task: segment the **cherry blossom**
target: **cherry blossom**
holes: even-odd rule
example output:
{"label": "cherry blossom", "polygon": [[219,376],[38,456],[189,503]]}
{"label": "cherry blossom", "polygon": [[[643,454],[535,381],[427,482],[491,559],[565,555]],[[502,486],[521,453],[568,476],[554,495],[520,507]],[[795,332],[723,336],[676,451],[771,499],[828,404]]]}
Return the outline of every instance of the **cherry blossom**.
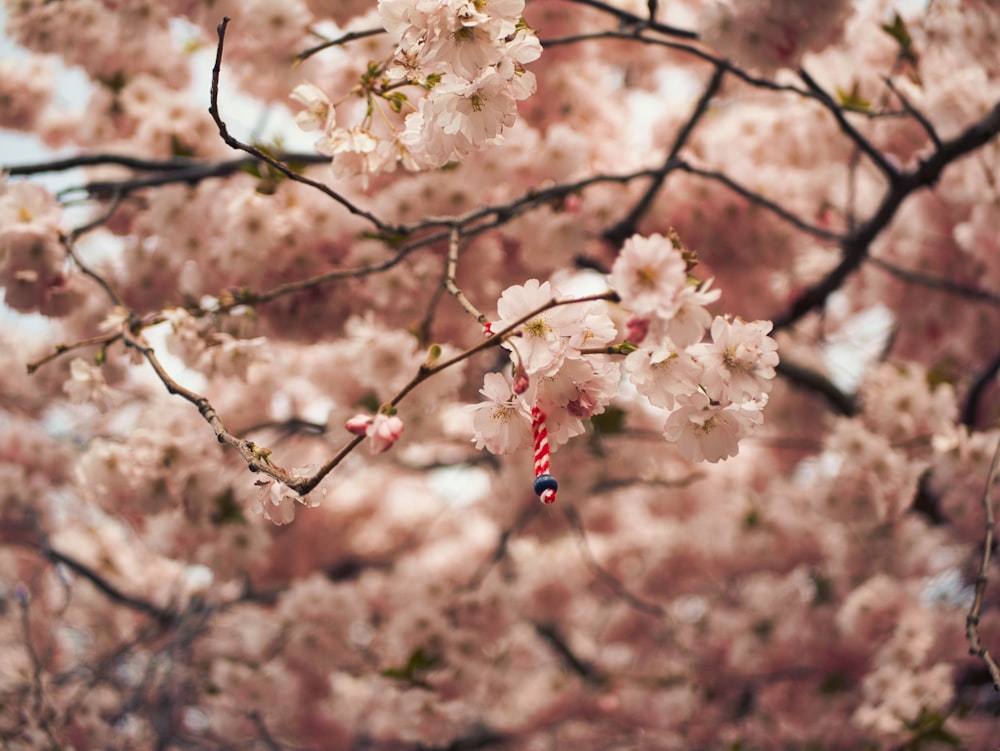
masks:
{"label": "cherry blossom", "polygon": [[996,708],[1000,566],[990,541],[997,508],[1000,173],[1000,12],[995,3],[681,0],[674,3],[494,0],[219,0],[38,0],[4,5],[11,61],[0,62],[0,121],[9,149],[0,158],[0,587],[0,737],[5,748],[564,748],[597,751],[613,748],[993,748],[1000,731]]}
{"label": "cherry blossom", "polygon": [[646,237],[634,236],[626,242],[616,260],[611,273],[610,283],[622,298],[623,304],[633,314],[641,316],[655,316],[665,319],[671,318],[680,307],[682,293],[686,284],[686,270],[682,257],[669,240],[661,235]]}
{"label": "cherry blossom", "polygon": [[745,322],[738,318],[730,321],[718,315],[712,323],[712,343],[695,346],[694,353],[704,371],[702,382],[709,396],[716,400],[731,400],[754,399],[760,394],[769,392],[778,362],[777,343],[766,335],[773,325],[768,321]]}
{"label": "cherry blossom", "polygon": [[[512,351],[520,366],[529,375],[554,373],[566,358],[571,339],[585,336],[585,311],[573,306],[561,306],[544,311],[524,322],[516,334],[504,346]],[[504,291],[497,303],[498,321],[492,325],[496,328],[504,328],[512,325],[558,296],[558,291],[548,282],[540,282],[536,279],[529,279],[522,285],[515,285]]]}
{"label": "cherry blossom", "polygon": [[484,378],[484,384],[480,392],[488,400],[468,407],[474,412],[473,424],[475,431],[474,440],[477,448],[486,448],[494,454],[503,454],[512,452],[531,441],[531,427],[530,414],[523,402],[514,394],[511,386],[503,375],[496,373],[487,373]]}
{"label": "cherry blossom", "polygon": [[105,408],[110,405],[111,393],[103,374],[99,367],[80,358],[74,358],[70,363],[71,378],[64,384],[63,388],[71,401],[76,403],[91,402]]}
{"label": "cherry blossom", "polygon": [[677,397],[678,406],[669,416],[664,428],[664,434],[668,440],[676,442],[682,455],[690,461],[704,461],[715,462],[739,454],[739,440],[762,421],[760,412],[751,408],[741,408],[731,404],[726,405],[712,404],[706,395],[696,392]]}

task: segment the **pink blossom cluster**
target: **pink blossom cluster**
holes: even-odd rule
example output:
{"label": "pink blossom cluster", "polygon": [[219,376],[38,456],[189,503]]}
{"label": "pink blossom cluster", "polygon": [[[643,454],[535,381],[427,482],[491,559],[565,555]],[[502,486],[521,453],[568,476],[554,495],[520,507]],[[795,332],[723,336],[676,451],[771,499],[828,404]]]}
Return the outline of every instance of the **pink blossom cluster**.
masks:
{"label": "pink blossom cluster", "polygon": [[[627,315],[624,347],[609,348],[619,333],[604,302],[554,307],[531,317],[532,312],[561,297],[555,286],[532,279],[503,291],[497,306],[498,320],[490,329],[517,328],[504,344],[513,362],[512,378],[488,372],[481,392],[488,400],[474,406],[475,445],[498,454],[508,453],[531,441],[531,406],[538,405],[544,413],[551,442],[555,447],[584,432],[585,419],[601,414],[620,390],[621,366],[614,358],[625,354],[623,366],[631,384],[661,416],[663,434],[689,460],[715,462],[738,454],[740,440],[760,425],[778,360],[776,341],[767,336],[771,322],[712,317],[705,307],[719,298],[720,291],[690,277],[679,240],[656,234],[649,237],[635,236],[626,241],[608,277]],[[712,340],[702,342],[710,330]]]}
{"label": "pink blossom cluster", "polygon": [[[378,0],[379,19],[397,44],[391,59],[370,65],[357,89],[367,100],[367,112],[359,125],[339,127],[335,106],[319,86],[302,83],[290,95],[306,108],[296,118],[302,129],[322,131],[316,150],[332,157],[335,176],[369,175],[393,170],[399,162],[410,170],[428,169],[459,160],[489,143],[495,143],[516,120],[518,102],[535,92],[535,78],[524,66],[538,58],[542,49],[533,31],[523,21],[524,0],[503,0],[486,4],[462,0],[412,2],[408,0]],[[419,92],[426,94],[415,101],[410,98]]]}
{"label": "pink blossom cluster", "polygon": [[75,280],[65,269],[65,254],[59,242],[62,208],[52,195],[40,185],[24,182],[1,181],[0,186],[0,285],[4,290],[6,305],[22,312],[40,311],[50,316],[64,316],[79,302],[81,293],[75,287]]}
{"label": "pink blossom cluster", "polygon": [[[666,749],[996,749],[1000,713],[987,656],[1000,657],[1000,565],[989,530],[997,509],[1000,156],[1000,11],[995,3],[731,1],[430,0],[23,0],[5,3],[6,32],[27,59],[0,65],[0,126],[60,151],[49,158],[3,153],[0,197],[0,747],[16,749]],[[560,501],[542,506],[532,491],[533,414],[543,414]],[[287,93],[332,160],[286,150]],[[245,150],[233,151],[208,110],[215,52],[220,52],[218,115]]]}
{"label": "pink blossom cluster", "polygon": [[752,0],[745,2],[730,0],[713,0],[705,10],[701,21],[706,41],[721,49],[727,49],[734,58],[749,66],[767,71],[796,65],[805,53],[821,50],[833,44],[843,32],[852,9],[850,3],[839,0],[823,3],[817,6],[805,5],[795,0]]}
{"label": "pink blossom cluster", "polygon": [[[584,432],[585,420],[603,411],[617,391],[619,379],[619,364],[605,357],[585,354],[585,348],[605,346],[612,341],[616,332],[603,302],[555,307],[529,318],[503,346],[511,352],[514,368],[513,381],[498,373],[487,373],[481,393],[490,400],[474,407],[475,444],[498,454],[508,453],[531,441],[531,406],[537,404],[546,415],[549,441],[556,446]],[[490,328],[508,328],[560,295],[550,283],[531,279],[523,285],[515,285],[504,291],[497,304],[498,320]]]}

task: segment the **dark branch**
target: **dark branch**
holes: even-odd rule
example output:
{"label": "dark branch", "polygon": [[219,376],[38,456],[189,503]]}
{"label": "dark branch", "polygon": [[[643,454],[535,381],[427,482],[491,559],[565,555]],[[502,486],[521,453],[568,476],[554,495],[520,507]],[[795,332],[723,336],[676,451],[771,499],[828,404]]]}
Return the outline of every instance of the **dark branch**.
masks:
{"label": "dark branch", "polygon": [[684,147],[697,124],[708,110],[708,105],[721,86],[725,73],[725,67],[719,64],[688,120],[680,130],[662,167],[656,173],[647,189],[632,209],[624,218],[604,232],[604,239],[616,246],[620,245],[629,237],[636,233],[638,224],[649,210],[656,196],[662,188],[667,176],[676,165],[675,160],[680,151]]}
{"label": "dark branch", "polygon": [[139,171],[167,171],[182,170],[198,164],[194,160],[187,158],[175,158],[167,160],[153,160],[115,154],[86,154],[66,158],[28,164],[0,166],[0,172],[5,172],[13,176],[22,176],[55,172],[60,172],[83,167],[109,165],[116,165]]}
{"label": "dark branch", "polygon": [[798,297],[787,312],[773,317],[775,331],[790,326],[810,312],[823,306],[830,295],[841,286],[848,276],[854,273],[866,258],[872,241],[887,227],[906,198],[918,189],[934,185],[948,165],[991,141],[1000,131],[1000,104],[998,104],[983,119],[969,127],[956,138],[943,142],[942,146],[910,172],[896,174],[875,213],[850,233],[842,242],[842,260],[829,274]]}
{"label": "dark branch", "polygon": [[536,632],[553,650],[561,659],[568,669],[588,683],[599,686],[605,683],[606,679],[593,665],[577,656],[571,649],[559,633],[554,625],[542,623],[534,623]]}
{"label": "dark branch", "polygon": [[169,623],[176,619],[176,614],[160,607],[150,602],[124,593],[85,564],[66,554],[53,549],[45,545],[41,551],[51,562],[65,566],[90,582],[101,592],[115,602],[152,616],[162,623]]}
{"label": "dark branch", "polygon": [[326,41],[320,44],[305,50],[296,56],[296,63],[299,63],[320,52],[329,48],[340,46],[352,41],[386,33],[385,28],[379,27],[365,30],[348,32],[334,39]]}
{"label": "dark branch", "polygon": [[947,279],[917,271],[901,268],[879,258],[869,256],[868,261],[876,267],[907,283],[919,285],[934,290],[961,297],[964,301],[980,302],[994,306],[1000,307],[1000,295],[988,290],[967,285]]}
{"label": "dark branch", "polygon": [[1000,353],[976,376],[969,389],[964,402],[961,414],[961,423],[971,428],[975,427],[980,404],[987,390],[993,383],[1000,370]]}
{"label": "dark branch", "polygon": [[[59,195],[64,201],[66,196],[78,191],[83,192],[90,198],[105,198],[111,195],[125,195],[143,189],[181,183],[195,185],[206,179],[227,177],[260,163],[262,159],[249,157],[221,162],[190,163],[183,167],[149,176],[90,182],[80,186],[63,190]],[[328,164],[330,158],[315,154],[280,154],[277,158],[287,163],[304,164]]]}
{"label": "dark branch", "polygon": [[218,43],[211,83],[211,100],[209,110],[223,140],[233,149],[245,152],[269,165],[289,179],[311,186],[331,198],[352,213],[365,219],[381,231],[392,234],[401,234],[401,228],[388,225],[369,212],[357,206],[341,195],[324,184],[300,175],[285,164],[251,145],[243,143],[231,135],[220,114],[218,102],[220,77],[226,29],[230,20],[226,16],[217,28]]}
{"label": "dark branch", "polygon": [[977,656],[982,659],[989,673],[995,691],[1000,691],[1000,668],[988,649],[981,644],[979,626],[981,611],[988,581],[988,573],[995,532],[995,524],[992,506],[992,490],[1000,463],[1000,440],[998,442],[991,464],[982,500],[984,511],[984,528],[983,549],[979,572],[976,581],[974,599],[967,616],[966,631],[970,654]]}
{"label": "dark branch", "polygon": [[862,152],[866,154],[879,169],[889,180],[891,185],[899,178],[899,172],[873,144],[855,128],[846,118],[844,108],[831,97],[804,69],[800,69],[799,74],[810,90],[815,94],[817,99],[829,110],[836,120],[840,128],[855,144]]}
{"label": "dark branch", "polygon": [[909,114],[919,123],[933,143],[936,149],[942,148],[942,142],[935,128],[923,113],[918,110],[895,86],[890,78],[886,78],[885,81],[888,87],[895,95],[899,99],[905,110]]}
{"label": "dark branch", "polygon": [[858,411],[855,397],[840,390],[829,378],[818,372],[797,364],[783,357],[776,368],[778,374],[793,384],[823,396],[834,410],[845,416],[854,416]]}
{"label": "dark branch", "polygon": [[649,29],[665,35],[692,40],[698,40],[698,34],[693,31],[670,26],[656,22],[653,18],[655,11],[655,3],[650,5],[648,18],[644,18],[598,0],[571,0],[577,4],[592,7],[608,14],[616,18],[624,25]]}
{"label": "dark branch", "polygon": [[845,236],[810,224],[793,214],[778,204],[745,187],[723,173],[694,167],[682,161],[677,164],[677,169],[695,175],[721,183],[734,192],[751,202],[769,211],[800,230],[820,239],[833,242],[843,242]]}

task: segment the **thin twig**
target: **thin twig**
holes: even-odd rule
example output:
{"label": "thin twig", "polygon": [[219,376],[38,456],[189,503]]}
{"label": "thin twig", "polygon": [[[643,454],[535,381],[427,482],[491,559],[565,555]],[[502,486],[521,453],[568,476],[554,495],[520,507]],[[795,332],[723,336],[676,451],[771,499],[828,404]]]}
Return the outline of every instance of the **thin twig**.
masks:
{"label": "thin twig", "polygon": [[640,28],[647,28],[662,34],[692,40],[698,40],[697,32],[667,25],[656,22],[653,18],[655,6],[650,7],[650,14],[647,19],[598,0],[571,0],[576,4],[588,6],[602,11],[618,19],[622,24]]}
{"label": "thin twig", "polygon": [[614,593],[631,607],[640,612],[662,619],[669,617],[665,609],[656,603],[649,602],[630,592],[620,580],[614,576],[598,563],[589,544],[587,537],[586,530],[578,513],[572,506],[566,505],[563,509],[565,518],[576,535],[579,550],[587,566],[599,579],[610,587]]}
{"label": "thin twig", "polygon": [[966,620],[966,632],[970,653],[982,659],[990,675],[995,690],[1000,692],[1000,667],[987,648],[982,645],[979,632],[979,625],[982,606],[988,582],[989,566],[995,531],[995,524],[992,506],[992,490],[1000,463],[1000,441],[999,439],[994,453],[982,499],[985,515],[984,526],[983,552],[976,582],[974,599]]}
{"label": "thin twig", "polygon": [[844,239],[844,235],[808,223],[773,201],[747,188],[723,173],[715,171],[702,169],[680,160],[676,166],[678,170],[718,182],[754,204],[767,210],[786,222],[806,233],[823,240],[831,242],[840,242]]}
{"label": "thin twig", "polygon": [[877,148],[846,119],[843,107],[834,100],[804,69],[800,69],[799,74],[810,90],[815,93],[816,97],[832,114],[843,132],[865,153],[892,184],[899,178],[899,172]]}
{"label": "thin twig", "polygon": [[313,47],[307,49],[296,55],[295,64],[299,64],[310,57],[324,50],[334,47],[343,45],[349,42],[386,33],[386,29],[379,27],[364,30],[348,32],[334,39],[325,41]]}
{"label": "thin twig", "polygon": [[605,684],[607,679],[594,665],[575,654],[553,623],[534,622],[535,632],[547,643],[560,658],[567,668],[586,682],[596,686],[601,686]]}
{"label": "thin twig", "polygon": [[45,545],[40,549],[44,556],[54,563],[63,565],[89,581],[100,591],[115,602],[152,616],[162,623],[172,622],[177,616],[174,612],[159,607],[151,602],[124,593],[87,565],[66,554]]}
{"label": "thin twig", "polygon": [[86,224],[72,230],[69,235],[60,235],[60,241],[66,252],[83,274],[94,280],[104,291],[115,306],[125,307],[122,298],[107,280],[83,262],[76,252],[75,243],[84,234],[104,225],[118,208],[123,197],[119,195],[113,198],[111,204],[105,212]]}
{"label": "thin twig", "polygon": [[394,235],[400,234],[401,230],[384,222],[371,213],[357,206],[346,198],[322,183],[300,175],[286,165],[255,147],[240,141],[230,134],[227,126],[221,116],[218,103],[221,69],[226,29],[231,19],[225,16],[217,28],[218,40],[215,62],[212,73],[209,112],[219,131],[221,137],[231,148],[245,152],[266,163],[289,179],[308,185],[328,196],[352,213],[365,219],[382,232]]}
{"label": "thin twig", "polygon": [[940,149],[942,145],[941,139],[933,125],[923,113],[921,112],[899,91],[890,78],[887,77],[884,79],[887,86],[900,101],[905,109],[922,127],[932,141],[936,149]]}
{"label": "thin twig", "polygon": [[512,524],[501,532],[493,553],[489,559],[482,564],[467,584],[465,589],[474,589],[478,588],[491,570],[506,557],[511,540],[523,530],[530,521],[538,515],[542,506],[537,503],[532,503],[522,507],[517,517]]}
{"label": "thin twig", "polygon": [[452,229],[449,244],[445,281],[445,287],[449,293],[453,295],[462,307],[482,325],[487,324],[487,318],[468,299],[464,293],[455,283],[459,250],[460,229],[456,224]]}
{"label": "thin twig", "polygon": [[604,238],[615,245],[619,245],[636,232],[638,224],[648,212],[655,198],[660,191],[671,170],[679,166],[676,161],[678,154],[687,142],[698,123],[708,110],[709,103],[719,90],[725,75],[725,66],[718,65],[713,75],[695,106],[693,111],[678,133],[661,169],[657,171],[649,186],[625,217],[603,233]]}
{"label": "thin twig", "polygon": [[38,359],[27,364],[26,367],[28,374],[33,374],[42,366],[68,352],[78,349],[91,346],[100,345],[106,346],[120,339],[122,336],[121,332],[114,332],[84,339],[68,344],[57,344],[52,352]]}
{"label": "thin twig", "polygon": [[967,301],[981,302],[990,305],[1000,307],[1000,294],[991,291],[957,282],[941,277],[917,271],[902,268],[876,257],[868,256],[868,261],[874,266],[905,282],[920,285],[927,288],[958,296]]}

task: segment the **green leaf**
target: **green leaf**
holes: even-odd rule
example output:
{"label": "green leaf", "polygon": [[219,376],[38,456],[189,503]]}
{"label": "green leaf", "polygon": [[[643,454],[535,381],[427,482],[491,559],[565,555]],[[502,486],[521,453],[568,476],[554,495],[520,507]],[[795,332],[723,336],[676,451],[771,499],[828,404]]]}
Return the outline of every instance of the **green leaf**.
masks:
{"label": "green leaf", "polygon": [[953,747],[960,747],[961,739],[943,726],[949,717],[924,709],[916,720],[911,723],[907,723],[907,727],[914,733],[912,737],[903,747],[915,751],[926,747],[930,748],[942,744]]}
{"label": "green leaf", "polygon": [[609,348],[609,351],[619,354],[627,355],[637,350],[637,346],[631,342],[626,340],[626,341],[620,343]]}
{"label": "green leaf", "polygon": [[609,407],[601,414],[592,416],[590,419],[596,433],[600,435],[613,435],[620,434],[624,431],[625,413],[623,409],[616,407]]}
{"label": "green leaf", "polygon": [[437,667],[441,662],[439,657],[427,653],[421,648],[417,648],[410,656],[405,666],[386,669],[380,672],[385,677],[419,685],[422,683],[420,675]]}
{"label": "green leaf", "polygon": [[369,232],[361,232],[362,239],[371,239],[380,241],[385,243],[392,248],[398,248],[408,237],[408,233],[397,231],[391,231]]}
{"label": "green leaf", "polygon": [[883,24],[881,29],[894,38],[900,46],[901,52],[905,55],[909,55],[912,51],[913,40],[906,27],[905,23],[897,11],[891,24]]}
{"label": "green leaf", "polygon": [[400,113],[408,100],[407,96],[401,92],[394,92],[383,95],[383,98],[388,101],[390,108],[394,113]]}
{"label": "green leaf", "polygon": [[355,403],[355,406],[362,408],[372,413],[376,413],[378,411],[382,404],[375,392],[369,391],[358,399]]}
{"label": "green leaf", "polygon": [[871,103],[861,96],[858,83],[856,80],[849,92],[838,87],[836,91],[838,103],[843,106],[866,111],[871,111]]}
{"label": "green leaf", "polygon": [[240,506],[235,497],[232,487],[229,487],[213,499],[213,510],[210,519],[215,526],[221,526],[233,523],[245,525],[247,521]]}

